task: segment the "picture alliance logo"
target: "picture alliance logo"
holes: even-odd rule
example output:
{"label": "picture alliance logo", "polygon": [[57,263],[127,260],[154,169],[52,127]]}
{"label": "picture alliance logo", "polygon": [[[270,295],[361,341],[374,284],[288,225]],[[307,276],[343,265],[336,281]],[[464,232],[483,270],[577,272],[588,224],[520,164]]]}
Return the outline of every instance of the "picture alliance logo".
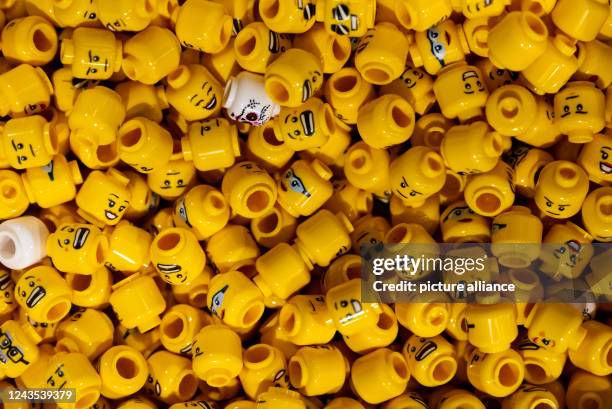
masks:
{"label": "picture alliance logo", "polygon": [[383,275],[388,272],[401,272],[406,275],[414,276],[423,271],[451,271],[458,275],[462,275],[468,272],[481,272],[485,270],[487,257],[429,257],[425,256],[415,257],[407,255],[396,255],[395,257],[383,258],[376,258],[372,259],[372,273],[377,276]]}

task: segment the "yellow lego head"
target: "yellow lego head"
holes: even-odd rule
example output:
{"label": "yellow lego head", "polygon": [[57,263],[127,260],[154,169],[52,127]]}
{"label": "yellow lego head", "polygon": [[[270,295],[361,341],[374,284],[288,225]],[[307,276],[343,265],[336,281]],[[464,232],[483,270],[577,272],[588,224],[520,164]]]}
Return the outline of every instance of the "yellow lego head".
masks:
{"label": "yellow lego head", "polygon": [[290,148],[295,151],[299,151],[319,147],[325,144],[329,138],[330,134],[334,133],[336,125],[332,109],[330,105],[322,102],[319,98],[311,98],[305,103],[295,108],[284,107],[275,121],[275,129],[277,137],[283,141]]}
{"label": "yellow lego head", "polygon": [[535,189],[535,195],[534,199],[538,208],[549,217],[560,219],[566,219],[578,213],[587,194],[589,185],[588,178],[585,171],[577,165],[568,161],[561,160],[549,163],[542,170],[539,176]]}
{"label": "yellow lego head", "polygon": [[584,143],[589,142],[593,139],[593,135],[603,129],[605,125],[605,97],[602,91],[596,87],[593,83],[581,81],[569,82],[564,89],[554,95],[554,106],[555,122],[562,133],[568,135],[568,140],[573,143]]}
{"label": "yellow lego head", "polygon": [[464,62],[459,62],[445,67],[442,69],[434,83],[433,90],[441,109],[442,113],[448,118],[459,118],[459,120],[464,122],[472,118],[478,117],[482,116],[482,109],[485,105],[489,94],[481,73],[477,67],[468,65]]}
{"label": "yellow lego head", "polygon": [[193,162],[183,160],[180,154],[175,154],[169,162],[163,166],[161,166],[151,173],[147,174],[147,182],[151,190],[158,195],[165,199],[174,199],[182,195],[192,184],[196,176],[196,170]]}
{"label": "yellow lego head", "polygon": [[60,53],[61,63],[71,65],[73,76],[77,78],[90,79],[109,79],[113,74],[121,69],[122,55],[122,42],[116,39],[113,33],[107,30],[95,28],[80,27],[74,30],[71,40],[67,38],[62,41]]}
{"label": "yellow lego head", "polygon": [[54,323],[59,321],[67,315],[71,307],[71,291],[63,277],[54,268],[45,266],[38,266],[24,272],[16,283],[15,290],[15,297],[17,302],[28,314],[33,319],[39,322]]}
{"label": "yellow lego head", "polygon": [[105,173],[98,171],[92,171],[83,184],[76,197],[76,201],[78,208],[77,213],[90,222],[99,226],[110,225],[116,225],[120,221],[128,207],[131,197],[126,185],[130,182],[122,173],[114,169],[110,169]]}
{"label": "yellow lego head", "polygon": [[95,273],[98,269],[102,267],[109,251],[109,245],[108,240],[96,226],[87,224],[82,224],[70,223],[60,225],[56,231],[50,235],[47,241],[47,253],[51,258],[55,267],[60,271],[67,273],[91,275]]}
{"label": "yellow lego head", "polygon": [[207,69],[200,65],[190,64],[192,65],[181,65],[174,71],[167,76],[168,86],[166,90],[166,97],[169,104],[175,109],[188,121],[193,121],[205,119],[218,113],[221,109],[223,94],[223,87]]}
{"label": "yellow lego head", "polygon": [[5,375],[14,378],[19,376],[32,364],[39,358],[39,350],[37,346],[39,339],[32,339],[25,333],[20,324],[13,320],[6,320],[0,327],[0,371]]}

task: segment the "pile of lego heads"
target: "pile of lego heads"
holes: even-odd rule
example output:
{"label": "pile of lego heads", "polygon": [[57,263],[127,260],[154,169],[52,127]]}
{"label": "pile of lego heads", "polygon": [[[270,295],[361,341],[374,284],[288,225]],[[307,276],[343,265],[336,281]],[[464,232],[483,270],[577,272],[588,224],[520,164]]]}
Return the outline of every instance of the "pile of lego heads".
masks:
{"label": "pile of lego heads", "polygon": [[[612,401],[612,247],[612,171],[612,14],[606,0],[0,0],[0,389],[3,399],[33,389],[48,389],[57,402],[6,401],[4,408],[115,409],[199,408],[240,409],[486,409],[607,409]],[[488,279],[517,285],[525,293],[551,298],[576,282],[601,294],[577,303],[454,303],[442,291],[407,303],[370,303],[362,300],[363,247],[417,244],[436,257],[442,243],[492,243]],[[537,285],[536,272],[551,278],[553,286]],[[417,278],[427,277],[433,270],[421,269]]]}

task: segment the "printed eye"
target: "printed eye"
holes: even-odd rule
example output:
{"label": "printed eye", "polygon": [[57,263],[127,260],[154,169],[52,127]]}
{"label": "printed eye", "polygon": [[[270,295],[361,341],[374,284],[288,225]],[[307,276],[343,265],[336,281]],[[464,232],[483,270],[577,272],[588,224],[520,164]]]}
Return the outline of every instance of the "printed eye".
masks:
{"label": "printed eye", "polygon": [[114,201],[110,199],[108,201],[108,206],[109,208],[113,208],[115,205],[116,204],[115,201]]}
{"label": "printed eye", "polygon": [[465,85],[464,83],[464,88],[468,90],[472,89],[471,88],[471,84],[467,83]]}
{"label": "printed eye", "polygon": [[66,231],[70,233],[73,233],[75,231],[74,228],[68,228]]}
{"label": "printed eye", "polygon": [[603,160],[607,160],[609,156],[607,152],[606,151],[602,149],[600,152],[601,154],[601,159]]}
{"label": "printed eye", "polygon": [[88,18],[91,20],[95,20],[97,17],[96,13],[91,13]]}
{"label": "printed eye", "polygon": [[298,136],[302,133],[298,130],[295,130],[294,133],[295,136]]}
{"label": "printed eye", "polygon": [[476,85],[480,88],[482,85],[482,84],[480,81],[476,81]]}
{"label": "printed eye", "polygon": [[183,187],[184,183],[183,179],[179,179],[177,182],[177,186],[181,187],[182,185]]}
{"label": "printed eye", "polygon": [[567,113],[570,111],[570,107],[567,105],[566,104],[563,108],[563,110],[566,114]]}
{"label": "printed eye", "polygon": [[124,211],[126,207],[124,206],[119,206],[118,211],[120,212]]}
{"label": "printed eye", "polygon": [[257,113],[251,112],[246,115],[246,119],[249,121],[255,121],[259,118],[258,117]]}
{"label": "printed eye", "polygon": [[16,146],[18,150],[19,150],[23,149],[24,145],[21,143],[17,143]]}
{"label": "printed eye", "polygon": [[417,194],[417,192],[413,191],[412,191],[408,194],[412,197],[415,197]]}
{"label": "printed eye", "polygon": [[295,123],[298,121],[298,118],[294,116],[291,118],[291,120],[294,124]]}
{"label": "printed eye", "polygon": [[20,294],[22,297],[26,297],[27,293],[25,291],[21,291]]}
{"label": "printed eye", "polygon": [[96,68],[90,68],[89,71],[89,73],[93,73],[94,74],[98,72]]}
{"label": "printed eye", "polygon": [[401,181],[403,182],[400,183],[400,187],[403,188],[407,188],[407,186],[406,182]]}
{"label": "printed eye", "polygon": [[163,184],[165,185],[163,186],[170,186],[171,184],[172,183],[168,180],[164,180]]}
{"label": "printed eye", "polygon": [[501,69],[497,69],[496,72],[497,75],[500,76],[504,75],[504,73],[505,71]]}
{"label": "printed eye", "polygon": [[579,112],[583,111],[583,105],[581,104],[577,104],[576,109],[577,112]]}
{"label": "printed eye", "polygon": [[32,281],[29,281],[28,285],[30,286],[28,287],[34,287],[35,285],[36,284]]}
{"label": "printed eye", "polygon": [[546,201],[546,206],[548,207],[552,207],[552,205],[553,203],[549,201]]}
{"label": "printed eye", "polygon": [[205,126],[201,128],[203,129],[202,130],[207,132],[208,131],[212,130],[211,129],[211,127],[209,126]]}
{"label": "printed eye", "polygon": [[344,308],[346,308],[348,305],[348,301],[344,300],[343,299],[340,303],[340,306]]}
{"label": "printed eye", "polygon": [[457,209],[452,212],[457,216],[461,216],[462,213],[461,210]]}
{"label": "printed eye", "polygon": [[559,206],[558,209],[560,211],[564,211],[565,209],[565,207],[563,206]]}
{"label": "printed eye", "polygon": [[28,158],[25,156],[20,156],[19,159],[20,163],[21,162],[27,161]]}
{"label": "printed eye", "polygon": [[70,244],[70,240],[68,239],[64,239],[63,242],[63,244],[67,245]]}

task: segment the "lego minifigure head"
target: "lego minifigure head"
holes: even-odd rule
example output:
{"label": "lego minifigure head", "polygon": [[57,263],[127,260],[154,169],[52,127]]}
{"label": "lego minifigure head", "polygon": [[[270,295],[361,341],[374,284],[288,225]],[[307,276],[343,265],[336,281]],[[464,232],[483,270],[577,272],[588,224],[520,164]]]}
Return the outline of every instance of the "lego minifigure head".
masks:
{"label": "lego minifigure head", "polygon": [[461,122],[482,115],[482,109],[485,105],[489,94],[481,73],[477,67],[468,65],[464,62],[458,62],[445,67],[439,73],[433,88],[442,112],[448,118],[453,118],[458,117]]}
{"label": "lego minifigure head", "polygon": [[368,29],[373,28],[375,17],[375,8],[374,1],[369,0],[363,1],[347,0],[332,0],[318,6],[322,8],[323,21],[327,30],[331,33],[338,35],[344,35],[352,37],[360,37],[364,35]]}
{"label": "lego minifigure head", "polygon": [[479,17],[486,17],[497,16],[501,14],[505,11],[505,7],[512,1],[509,0],[461,0],[462,6],[461,11],[465,17],[471,19]]}
{"label": "lego minifigure head", "polygon": [[47,365],[44,370],[44,378],[45,382],[44,387],[52,389],[74,388],[75,399],[74,408],[86,408],[91,406],[97,402],[100,396],[101,382],[100,377],[85,355],[80,353],[73,353],[59,352],[50,358]]}
{"label": "lego minifigure head", "polygon": [[94,224],[101,225],[116,225],[121,219],[128,207],[130,202],[130,193],[127,187],[129,180],[120,172],[112,168],[105,173],[98,171],[93,171],[87,178],[81,188],[76,197],[76,202],[79,207],[78,213],[87,220]]}
{"label": "lego minifigure head", "polygon": [[30,364],[35,362],[39,356],[39,351],[36,343],[41,339],[35,340],[31,339],[29,335],[24,332],[19,323],[13,320],[8,320],[0,326],[0,368],[3,374],[13,378],[19,376],[28,368]]}
{"label": "lego minifigure head", "polygon": [[566,87],[559,92],[554,97],[554,106],[555,122],[562,133],[568,135],[568,140],[573,143],[583,143],[590,142],[593,138],[593,134],[602,130],[605,125],[605,98],[603,92],[590,82],[580,81],[567,83]]}
{"label": "lego minifigure head", "polygon": [[261,0],[259,3],[259,13],[264,23],[272,30],[276,32],[301,33],[310,29],[315,22],[316,6],[315,0],[301,0],[297,1],[283,0]]}
{"label": "lego minifigure head", "polygon": [[70,223],[59,226],[57,230],[48,237],[47,244],[47,252],[56,268],[61,271],[77,274],[94,274],[103,264],[107,256],[109,246],[108,240],[96,226],[85,224],[81,224]]}
{"label": "lego minifigure head", "polygon": [[584,226],[597,241],[608,242],[612,242],[612,187],[602,187],[592,191],[585,200],[582,207],[582,218]]}
{"label": "lego minifigure head", "polygon": [[193,162],[183,160],[180,154],[174,156],[166,165],[161,166],[151,173],[147,174],[147,182],[151,190],[165,199],[175,199],[184,193],[194,180],[196,171]]}
{"label": "lego minifigure head", "polygon": [[15,285],[9,273],[4,270],[0,270],[0,315],[6,314],[14,310],[17,306],[14,295],[14,289]]}
{"label": "lego minifigure head", "polygon": [[71,307],[71,292],[66,282],[58,273],[54,268],[46,266],[38,266],[24,272],[16,283],[15,292],[15,297],[20,306],[36,321],[51,323],[57,322],[67,315]]}
{"label": "lego minifigure head", "polygon": [[429,338],[420,337],[416,335],[412,335],[403,347],[403,353],[411,373],[420,384],[431,387],[441,385],[450,381],[454,376],[457,370],[457,361],[453,347],[450,343],[440,336]]}
{"label": "lego minifigure head", "polygon": [[549,217],[560,219],[566,219],[578,213],[588,192],[589,185],[588,178],[584,170],[577,165],[568,161],[561,160],[549,163],[542,170],[539,176],[535,189],[535,195],[534,199],[537,207]]}
{"label": "lego minifigure head", "polygon": [[389,175],[391,188],[394,194],[401,198],[405,205],[418,206],[424,203],[425,199],[441,190],[444,185],[446,177],[445,169],[442,157],[434,151],[426,147],[418,146],[410,149],[393,161],[390,166]]}
{"label": "lego minifigure head", "polygon": [[577,162],[587,173],[591,181],[599,184],[603,184],[612,182],[612,134],[597,134],[591,142],[584,144],[578,158]]}
{"label": "lego minifigure head", "polygon": [[116,40],[114,34],[106,30],[95,28],[79,27],[73,31],[72,38],[63,40],[61,46],[60,54],[62,63],[71,65],[73,76],[86,79],[108,79],[116,72],[120,70],[122,58],[122,43],[118,40]]}
{"label": "lego minifigure head", "polygon": [[487,87],[491,92],[504,85],[509,85],[514,83],[519,77],[519,73],[504,69],[495,67],[489,59],[481,59],[474,64],[480,69],[483,75],[483,78]]}
{"label": "lego minifigure head", "polygon": [[52,156],[58,152],[58,144],[57,135],[53,133],[44,117],[37,115],[27,117],[11,119],[7,123],[3,125],[3,141],[4,153],[9,164],[14,168],[19,169],[42,166],[48,164],[51,160]]}
{"label": "lego minifigure head", "polygon": [[452,204],[447,207],[440,216],[440,222],[443,239],[446,242],[467,242],[471,241],[478,242],[484,242],[488,241],[491,235],[491,230],[487,218],[476,213],[468,206],[466,202],[460,201]]}
{"label": "lego minifigure head", "polygon": [[334,133],[336,126],[332,108],[329,104],[323,103],[319,98],[311,98],[305,103],[296,108],[285,108],[281,109],[279,117],[275,120],[277,135],[292,149],[296,151],[319,147],[325,144],[328,140],[330,134]]}
{"label": "lego minifigure head", "polygon": [[205,119],[219,112],[220,110],[223,97],[223,89],[221,85],[209,71],[202,66],[193,64],[189,65],[181,65],[167,76],[168,87],[166,91],[166,95],[169,104],[175,108],[186,120],[191,121]]}
{"label": "lego minifigure head", "polygon": [[253,282],[242,273],[236,270],[214,276],[210,283],[207,303],[208,307],[212,314],[218,317],[230,326],[241,328],[247,328],[251,326],[259,320],[264,312],[265,308],[263,301],[263,295]]}
{"label": "lego minifigure head", "polygon": [[299,160],[293,163],[282,175],[278,182],[278,202],[288,213],[295,217],[301,216],[308,216],[313,213],[330,198],[333,192],[333,187],[329,180],[332,175],[331,170],[323,163],[316,159],[309,163],[303,160]]}

